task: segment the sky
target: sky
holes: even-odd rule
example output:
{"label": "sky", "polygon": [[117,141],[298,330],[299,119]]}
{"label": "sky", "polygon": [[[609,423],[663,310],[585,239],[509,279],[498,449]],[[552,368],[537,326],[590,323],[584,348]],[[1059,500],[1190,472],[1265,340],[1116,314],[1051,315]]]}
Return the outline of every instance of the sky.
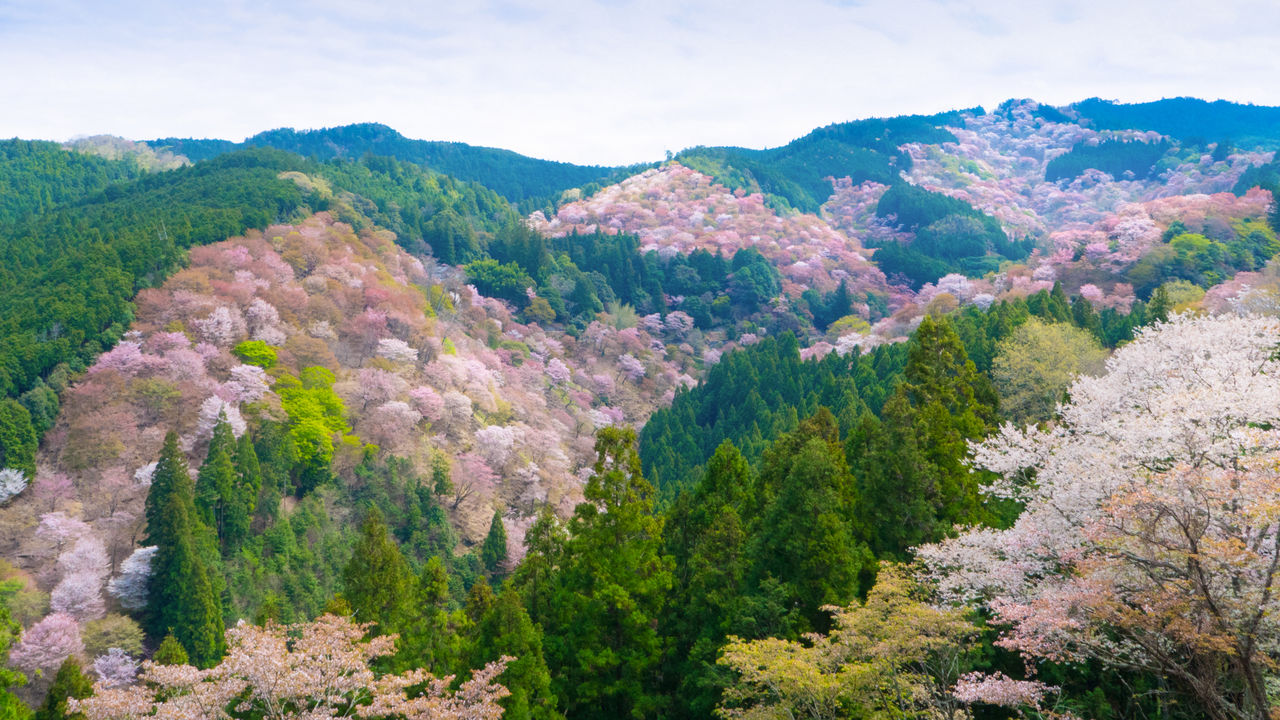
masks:
{"label": "sky", "polygon": [[0,0],[0,137],[61,140],[103,133],[131,138],[214,137],[236,140],[275,127],[316,128],[359,122],[384,122],[409,137],[507,148],[530,156],[586,164],[625,164],[663,159],[664,153],[698,145],[778,146],[826,124],[869,117],[938,112],[1026,97],[1057,105],[1092,97],[1134,102],[1182,95],[1280,106],[1280,3],[1273,0],[782,0],[582,0],[415,0]]}

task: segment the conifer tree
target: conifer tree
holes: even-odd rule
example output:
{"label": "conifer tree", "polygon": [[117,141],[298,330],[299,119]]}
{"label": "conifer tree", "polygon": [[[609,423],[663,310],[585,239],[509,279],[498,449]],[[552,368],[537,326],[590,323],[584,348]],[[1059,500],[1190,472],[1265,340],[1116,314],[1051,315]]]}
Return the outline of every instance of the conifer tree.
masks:
{"label": "conifer tree", "polygon": [[200,522],[212,529],[220,540],[226,537],[225,524],[228,506],[235,502],[235,490],[237,483],[237,474],[233,459],[236,448],[236,442],[229,425],[221,417],[215,427],[205,460],[198,473],[195,488],[195,502]]}
{"label": "conifer tree", "polygon": [[487,597],[488,608],[477,620],[469,655],[468,667],[480,667],[504,655],[517,658],[509,664],[501,677],[501,682],[512,693],[499,703],[506,709],[503,717],[507,720],[560,720],[564,717],[557,711],[556,699],[551,690],[551,678],[543,653],[543,639],[541,631],[531,620],[514,588],[508,586],[495,599],[490,591]]}
{"label": "conifer tree", "polygon": [[507,559],[507,540],[505,528],[500,511],[495,510],[489,531],[481,548],[481,559],[485,569],[491,577],[498,578],[504,573]]}
{"label": "conifer tree", "polygon": [[977,370],[952,326],[946,319],[936,322],[926,316],[913,338],[900,391],[906,394],[914,415],[912,422],[918,444],[924,477],[932,480],[932,486],[926,489],[926,495],[932,499],[941,527],[992,521],[992,513],[982,505],[978,490],[980,481],[988,476],[971,472],[965,462],[969,441],[982,439],[996,424],[998,400],[989,380]]}
{"label": "conifer tree", "polygon": [[67,698],[83,699],[93,694],[93,681],[84,674],[78,661],[72,657],[68,657],[60,666],[43,704],[35,713],[33,720],[85,720],[83,713],[68,713]]}
{"label": "conifer tree", "polygon": [[767,451],[762,461],[757,493],[761,509],[754,522],[752,557],[755,583],[771,579],[781,583],[789,605],[799,611],[792,632],[826,630],[830,616],[820,609],[823,605],[847,603],[858,591],[861,576],[875,565],[856,525],[856,490],[840,442],[836,421],[828,409],[821,407],[815,415],[801,423],[796,431],[782,437]]}
{"label": "conifer tree", "polygon": [[571,521],[563,577],[552,602],[549,633],[557,636],[559,643],[547,653],[556,695],[564,700],[565,715],[579,718],[651,717],[658,713],[662,702],[656,691],[662,643],[655,626],[671,583],[670,560],[661,554],[662,520],[653,514],[653,488],[641,474],[633,430],[611,427],[602,429],[597,436],[595,470],[584,491],[585,502],[578,505]]}
{"label": "conifer tree", "polygon": [[391,668],[398,670],[422,667],[438,675],[448,674],[457,670],[462,653],[462,638],[458,629],[466,623],[466,617],[462,612],[449,610],[450,593],[448,573],[441,558],[433,556],[424,565],[412,587],[413,592],[409,614],[401,634],[399,651],[391,660]]}
{"label": "conifer tree", "polygon": [[34,478],[36,473],[35,458],[38,442],[29,410],[16,400],[9,398],[0,398],[0,469],[13,468],[25,472],[29,478]]}
{"label": "conifer tree", "polygon": [[714,662],[728,634],[753,634],[741,621],[742,597],[746,591],[746,536],[740,514],[752,481],[750,466],[730,441],[723,442],[708,463],[703,480],[690,492],[681,493],[668,512],[664,531],[665,549],[673,557],[673,590],[660,626],[669,643],[663,669],[670,694],[679,699],[671,709],[672,715],[692,718],[709,717],[719,701],[719,676],[725,673]]}
{"label": "conifer tree", "polygon": [[375,623],[374,630],[377,634],[388,634],[400,632],[411,613],[414,578],[398,546],[390,536],[380,511],[374,506],[367,513],[351,558],[343,570],[344,597],[351,607],[355,621]]}
{"label": "conifer tree", "polygon": [[568,539],[566,530],[550,505],[544,505],[525,536],[526,555],[514,572],[512,582],[534,622],[548,627],[553,621],[551,614],[553,607],[552,599],[555,595]]}
{"label": "conifer tree", "polygon": [[223,622],[220,604],[206,565],[197,549],[197,531],[201,530],[195,517],[194,488],[175,433],[170,432],[166,437],[161,456],[154,473],[146,504],[147,544],[157,546],[148,583],[147,628],[152,637],[160,637],[169,632],[185,647],[193,663],[200,667],[209,667],[217,663],[224,653]]}
{"label": "conifer tree", "polygon": [[170,666],[188,664],[190,658],[182,645],[170,632],[164,638],[151,659],[157,664]]}

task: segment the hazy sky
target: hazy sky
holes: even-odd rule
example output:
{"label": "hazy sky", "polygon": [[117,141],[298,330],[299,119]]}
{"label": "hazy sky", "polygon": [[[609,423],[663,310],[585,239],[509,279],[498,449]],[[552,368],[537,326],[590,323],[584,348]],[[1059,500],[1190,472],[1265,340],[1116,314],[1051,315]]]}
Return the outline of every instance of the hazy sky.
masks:
{"label": "hazy sky", "polygon": [[1031,97],[1058,105],[1092,96],[1130,101],[1185,95],[1280,106],[1280,3],[1275,0],[973,0],[715,0],[599,0],[595,2],[500,0],[288,0],[0,0],[0,137],[61,139],[105,132],[137,139],[171,136],[242,138],[262,130],[290,125],[302,129],[369,121],[384,122],[410,137],[503,147],[534,156],[583,163],[617,164],[660,159],[664,152],[701,144],[774,147],[829,122],[995,104],[1009,97]]}

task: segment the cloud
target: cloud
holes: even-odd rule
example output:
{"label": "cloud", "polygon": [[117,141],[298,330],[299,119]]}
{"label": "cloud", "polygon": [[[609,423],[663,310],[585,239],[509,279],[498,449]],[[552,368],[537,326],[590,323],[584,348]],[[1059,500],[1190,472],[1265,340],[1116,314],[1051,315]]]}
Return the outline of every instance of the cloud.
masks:
{"label": "cloud", "polygon": [[507,0],[467,3],[401,0],[385,2],[212,0],[188,5],[152,0],[105,3],[88,0],[0,0],[0,64],[24,70],[0,76],[0,95],[9,100],[0,120],[0,136],[60,138],[108,131],[136,138],[185,135],[239,138],[274,126],[316,127],[362,121],[382,121],[412,137],[457,140],[562,160],[611,164],[661,159],[663,152],[700,144],[777,145],[827,123],[878,115],[928,113],[1027,96],[1058,104],[1095,95],[1134,101],[1186,94],[1280,105],[1280,87],[1269,81],[1280,67],[1280,49],[1267,35],[1280,21],[1280,6],[1253,0],[1207,4],[1174,0],[1100,4],[962,0],[796,0],[784,4],[762,0],[542,2]]}

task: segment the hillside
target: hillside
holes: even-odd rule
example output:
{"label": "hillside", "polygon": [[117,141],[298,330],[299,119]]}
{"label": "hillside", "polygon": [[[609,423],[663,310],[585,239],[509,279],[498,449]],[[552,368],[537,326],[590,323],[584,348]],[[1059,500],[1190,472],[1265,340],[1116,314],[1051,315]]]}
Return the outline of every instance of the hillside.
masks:
{"label": "hillside", "polygon": [[[551,720],[632,717],[947,717],[957,720],[1034,716],[1191,720],[1212,700],[1225,720],[1262,718],[1280,648],[1269,578],[1277,566],[1275,348],[1280,346],[1280,231],[1271,108],[1180,99],[1131,106],[1093,99],[1057,109],[1026,99],[970,110],[829,124],[779,148],[694,147],[651,166],[607,169],[530,159],[507,151],[408,139],[382,124],[263,132],[244,141],[91,137],[65,144],[0,142],[0,675],[0,718],[67,718],[65,700],[89,697],[86,717],[208,716],[192,698],[266,704],[281,690],[258,670],[342,654],[341,693],[305,686],[291,702],[409,718],[446,707],[445,716]],[[401,696],[426,682],[430,697]]]}
{"label": "hillside", "polygon": [[340,159],[359,160],[367,155],[385,156],[404,162],[426,166],[432,170],[461,180],[479,182],[516,204],[526,201],[544,202],[557,196],[561,191],[604,179],[614,172],[613,168],[577,165],[531,158],[506,150],[473,146],[458,142],[443,142],[409,139],[385,125],[368,123],[313,130],[275,129],[256,134],[239,143],[223,140],[168,138],[146,141],[152,147],[186,156],[195,161],[212,158],[222,154],[249,147],[270,147],[321,160]]}

